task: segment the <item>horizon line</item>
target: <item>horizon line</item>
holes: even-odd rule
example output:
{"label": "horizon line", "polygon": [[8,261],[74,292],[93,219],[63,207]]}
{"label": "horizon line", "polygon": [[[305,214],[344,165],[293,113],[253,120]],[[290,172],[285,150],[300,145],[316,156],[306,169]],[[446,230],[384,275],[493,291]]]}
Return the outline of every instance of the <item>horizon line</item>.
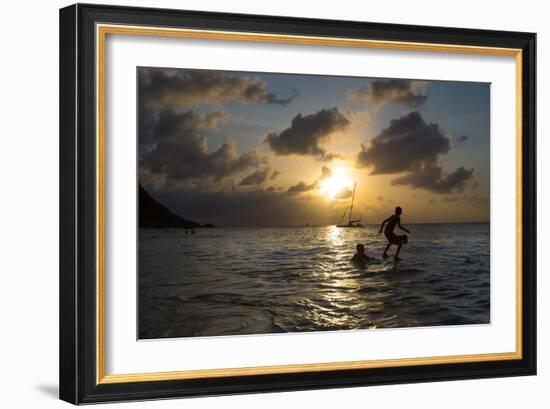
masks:
{"label": "horizon line", "polygon": [[[304,224],[300,225],[296,224],[292,225],[224,225],[218,225],[214,224],[214,228],[285,228],[326,227],[337,226],[334,224]],[[445,222],[437,221],[435,222],[416,222],[406,223],[406,225],[410,225],[447,224],[490,224],[490,221],[471,221],[449,222]],[[183,227],[144,227],[153,229],[174,228],[174,229],[181,228],[186,229]],[[364,223],[363,226],[380,226],[380,223]],[[201,226],[196,228],[197,229],[205,228]],[[143,228],[142,226],[137,228]]]}

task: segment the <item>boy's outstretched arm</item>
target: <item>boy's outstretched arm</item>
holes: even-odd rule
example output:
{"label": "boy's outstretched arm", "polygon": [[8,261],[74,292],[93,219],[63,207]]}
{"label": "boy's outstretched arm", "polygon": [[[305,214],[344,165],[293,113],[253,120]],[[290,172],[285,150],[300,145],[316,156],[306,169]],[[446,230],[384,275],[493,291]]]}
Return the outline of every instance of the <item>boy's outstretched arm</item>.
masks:
{"label": "boy's outstretched arm", "polygon": [[381,225],[379,232],[379,234],[381,233],[383,229],[385,224],[389,221],[389,218],[388,218],[384,220]]}
{"label": "boy's outstretched arm", "polygon": [[399,223],[398,227],[402,230],[403,230],[410,234],[410,231],[404,227]]}

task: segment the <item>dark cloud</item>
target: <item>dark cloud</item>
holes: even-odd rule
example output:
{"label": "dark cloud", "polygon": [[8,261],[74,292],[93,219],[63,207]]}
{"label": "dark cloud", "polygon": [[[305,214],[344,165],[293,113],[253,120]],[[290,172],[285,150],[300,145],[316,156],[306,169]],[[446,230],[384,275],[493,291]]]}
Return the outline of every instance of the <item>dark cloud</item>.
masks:
{"label": "dark cloud", "polygon": [[457,142],[461,143],[464,142],[465,142],[469,139],[468,135],[462,135],[457,138]]}
{"label": "dark cloud", "polygon": [[278,134],[273,132],[267,134],[265,140],[273,152],[278,155],[310,155],[325,160],[334,159],[334,155],[327,152],[321,145],[324,143],[329,142],[332,134],[345,128],[349,125],[349,120],[336,107],[329,109],[323,109],[314,114],[304,115],[301,112],[292,119],[291,126]]}
{"label": "dark cloud", "polygon": [[268,167],[264,167],[266,168],[259,169],[253,172],[242,179],[239,183],[240,186],[251,186],[260,185],[264,183],[268,180],[274,179],[281,173]]}
{"label": "dark cloud", "polygon": [[332,170],[326,166],[322,166],[321,170],[321,174],[319,178],[319,180],[322,180],[332,176]]}
{"label": "dark cloud", "polygon": [[450,140],[443,133],[438,124],[434,123],[426,123],[418,111],[414,111],[404,115],[400,118],[391,120],[390,125],[372,140],[369,147],[363,146],[357,158],[358,167],[372,167],[371,174],[391,174],[414,170],[420,167],[435,164],[439,155],[447,154],[450,149]]}
{"label": "dark cloud", "polygon": [[425,103],[428,97],[427,93],[423,92],[415,91],[415,86],[419,81],[395,79],[389,80],[375,80],[367,86],[357,89],[349,91],[348,95],[349,99],[359,101],[367,102],[375,108],[377,108],[388,102],[400,103],[411,108],[417,108]]}
{"label": "dark cloud", "polygon": [[300,193],[312,190],[318,186],[318,183],[316,182],[309,184],[304,183],[306,182],[301,181],[296,184],[288,188],[288,193]]}
{"label": "dark cloud", "polygon": [[139,117],[139,133],[140,155],[141,156],[151,150],[157,143],[159,139],[165,139],[167,135],[176,132],[173,126],[177,126],[183,130],[216,129],[219,123],[226,120],[228,116],[224,111],[216,110],[206,113],[192,111],[188,111],[181,114],[177,113],[172,110],[167,109],[157,112],[149,112],[145,110],[140,110]]}
{"label": "dark cloud", "polygon": [[414,111],[392,120],[389,126],[373,139],[368,147],[363,146],[357,158],[357,166],[362,167],[370,167],[372,175],[385,174],[407,173],[391,181],[392,185],[408,185],[414,188],[420,188],[439,193],[462,192],[468,183],[474,181],[473,170],[460,167],[452,172],[445,172],[439,164],[439,157],[448,154],[451,148],[450,140],[442,131],[437,123],[426,123],[420,114]]}
{"label": "dark cloud", "polygon": [[264,102],[270,104],[282,105],[284,106],[289,104],[295,99],[299,97],[300,95],[299,91],[296,89],[292,89],[290,94],[288,97],[284,98],[278,97],[274,94],[273,93],[269,93],[267,94]]}
{"label": "dark cloud", "polygon": [[392,185],[409,185],[414,188],[423,188],[438,193],[463,192],[468,182],[473,180],[474,169],[468,170],[461,166],[451,173],[445,173],[440,166],[428,167],[390,181]]}
{"label": "dark cloud", "polygon": [[258,103],[287,105],[299,95],[297,90],[292,90],[290,96],[283,98],[267,91],[267,85],[264,80],[258,77],[215,71],[201,70],[186,70],[155,68],[139,68],[139,103],[144,107],[156,109],[175,109],[203,103],[210,104],[222,104],[230,102],[249,103]]}
{"label": "dark cloud", "polygon": [[329,177],[333,174],[332,170],[326,166],[322,166],[320,176],[313,182],[308,184],[308,183],[301,181],[294,185],[289,188],[286,192],[297,194],[295,193],[300,193],[309,191],[314,189],[318,187],[320,182]]}
{"label": "dark cloud", "polygon": [[152,134],[154,134],[154,142],[145,149],[140,148],[140,170],[152,174],[161,175],[168,179],[179,181],[196,178],[211,178],[216,181],[238,174],[265,164],[266,160],[257,155],[253,150],[240,154],[232,140],[226,139],[216,150],[209,150],[206,136],[202,133],[202,129],[214,127],[224,116],[218,110],[207,114],[190,111],[179,113],[169,110],[165,110],[156,115],[150,126]]}

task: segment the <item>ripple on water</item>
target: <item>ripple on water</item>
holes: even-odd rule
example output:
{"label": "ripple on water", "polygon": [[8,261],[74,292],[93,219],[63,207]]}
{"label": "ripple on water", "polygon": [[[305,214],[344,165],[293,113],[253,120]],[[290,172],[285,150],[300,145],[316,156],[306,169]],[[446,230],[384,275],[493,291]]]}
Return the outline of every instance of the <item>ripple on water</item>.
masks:
{"label": "ripple on water", "polygon": [[[385,246],[384,237],[377,234],[377,226],[368,226],[364,229],[338,229],[334,227],[238,229],[199,229],[195,235],[185,235],[152,229],[141,229],[139,236],[139,338],[174,337],[382,328],[488,323],[490,309],[489,224],[456,224],[451,225],[413,225],[409,244],[404,246],[400,256],[406,260],[397,264],[379,258]],[[366,243],[366,253],[378,259],[361,265],[350,264],[356,243]]]}

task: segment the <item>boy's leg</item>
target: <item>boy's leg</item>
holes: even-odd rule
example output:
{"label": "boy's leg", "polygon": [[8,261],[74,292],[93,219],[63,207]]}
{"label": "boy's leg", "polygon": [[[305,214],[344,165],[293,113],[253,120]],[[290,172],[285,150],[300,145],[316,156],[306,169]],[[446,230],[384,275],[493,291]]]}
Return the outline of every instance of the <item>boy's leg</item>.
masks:
{"label": "boy's leg", "polygon": [[402,247],[402,243],[401,242],[398,246],[396,253],[394,257],[394,259],[397,260],[395,261],[400,260],[398,256],[401,248]]}
{"label": "boy's leg", "polygon": [[390,246],[391,246],[391,242],[389,243],[388,244],[385,249],[382,257],[384,258],[382,259],[387,259],[388,257],[387,252]]}

